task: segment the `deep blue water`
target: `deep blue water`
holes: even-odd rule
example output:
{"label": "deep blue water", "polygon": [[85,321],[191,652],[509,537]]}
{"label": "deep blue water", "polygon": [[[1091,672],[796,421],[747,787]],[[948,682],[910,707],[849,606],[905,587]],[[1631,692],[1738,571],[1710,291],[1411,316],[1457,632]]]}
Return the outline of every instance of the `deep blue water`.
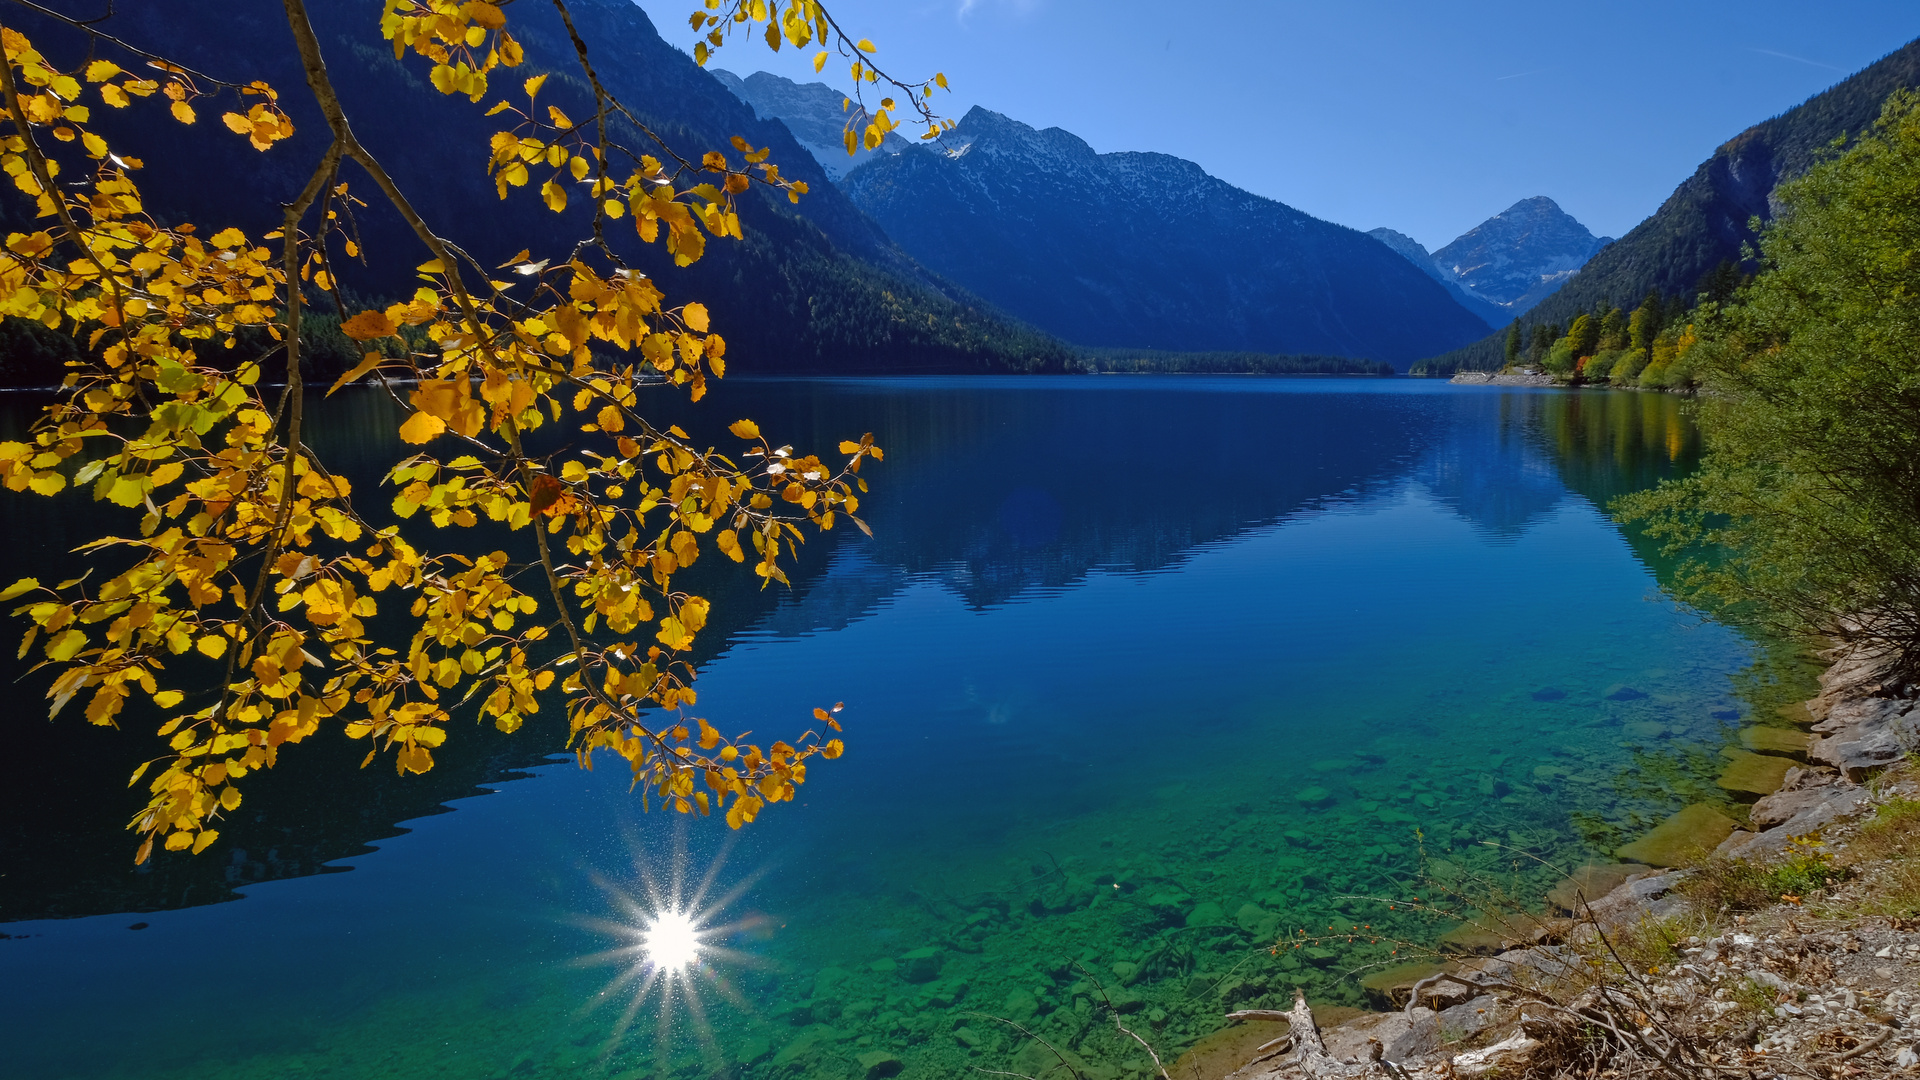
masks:
{"label": "deep blue water", "polygon": [[[457,730],[476,750],[444,758],[421,805],[325,746],[282,764],[251,833],[238,827],[199,863],[131,875],[118,829],[134,799],[105,774],[40,762],[7,778],[48,824],[9,827],[0,964],[0,1037],[10,1076],[643,1076],[864,1077],[860,1054],[897,1053],[915,1078],[1017,1062],[1021,1040],[981,1014],[1022,1016],[1109,1079],[1143,1073],[1087,1012],[1090,980],[1134,981],[1138,1026],[1172,1055],[1215,1026],[1226,1006],[1281,1002],[1298,983],[1326,1001],[1360,1002],[1356,976],[1395,959],[1365,933],[1322,964],[1267,947],[1292,933],[1367,923],[1371,935],[1418,943],[1447,928],[1371,902],[1479,872],[1537,889],[1711,789],[1709,763],[1741,710],[1727,679],[1753,658],[1748,643],[1660,595],[1658,562],[1595,505],[1690,465],[1697,441],[1678,401],[1659,395],[1468,388],[1414,381],[1212,378],[767,381],[726,386],[690,414],[712,430],[743,414],[804,450],[872,430],[887,452],[865,514],[875,533],[812,542],[790,593],[715,581],[716,630],[698,680],[701,715],[772,738],[804,728],[813,705],[846,701],[847,756],[814,766],[796,804],[774,807],[737,837],[717,821],[641,814],[620,770],[546,764],[506,780],[553,745]],[[597,955],[623,943],[621,898],[680,875],[692,893],[707,875],[723,933],[688,995],[640,1000]],[[349,470],[378,462],[393,418],[366,397],[334,406],[326,441]],[[49,555],[87,525],[53,504],[10,495],[5,538],[26,559]],[[392,834],[391,824],[478,785],[495,790]],[[6,723],[48,739],[31,702]]]}

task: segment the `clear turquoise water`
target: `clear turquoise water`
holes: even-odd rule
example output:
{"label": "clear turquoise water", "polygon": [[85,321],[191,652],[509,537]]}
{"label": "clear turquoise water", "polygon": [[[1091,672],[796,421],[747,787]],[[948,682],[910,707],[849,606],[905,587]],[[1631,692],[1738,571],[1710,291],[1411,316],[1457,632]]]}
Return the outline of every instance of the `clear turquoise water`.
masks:
{"label": "clear turquoise water", "polygon": [[[242,833],[225,880],[238,902],[129,914],[9,922],[0,945],[0,1031],[11,1077],[735,1076],[757,1080],[866,1076],[861,1054],[896,1053],[911,1077],[957,1076],[1018,1061],[1020,1039],[988,1016],[1017,1017],[1109,1078],[1144,1074],[1088,1000],[1135,965],[1133,1024],[1170,1059],[1212,1029],[1227,1007],[1281,1003],[1300,984],[1322,1001],[1360,1003],[1359,975],[1397,960],[1390,940],[1427,941],[1445,927],[1361,897],[1412,895],[1436,872],[1484,871],[1525,892],[1605,852],[1711,788],[1715,757],[1742,711],[1727,679],[1753,658],[1739,637],[1660,596],[1657,565],[1594,505],[1691,463],[1696,440],[1676,400],[1658,395],[1489,390],[1409,380],[1113,379],[756,382],[726,387],[694,414],[711,429],[744,414],[806,448],[871,429],[888,452],[867,515],[877,536],[814,544],[789,595],[715,584],[721,631],[699,677],[702,714],[768,735],[801,728],[814,704],[847,701],[848,755],[813,769],[799,799],[733,837],[720,822],[641,814],[619,773],[550,763],[338,863],[352,871],[247,883],[287,857]],[[668,1000],[621,982],[622,900],[677,875],[725,900],[715,952]],[[356,841],[385,834],[379,803],[355,825],[340,813],[372,780],[316,749],[316,776],[285,783],[274,833],[292,851],[304,816]],[[387,417],[366,401],[332,417],[335,447],[376,462]],[[11,865],[13,911],[53,894],[64,871]],[[1330,926],[1371,928],[1315,957],[1273,943]],[[46,545],[46,508],[14,501],[9,544]],[[456,785],[500,775],[511,745],[475,732],[476,760]],[[67,845],[118,847],[124,837],[80,831]],[[136,893],[98,888],[95,911]],[[92,792],[117,817],[121,790]]]}

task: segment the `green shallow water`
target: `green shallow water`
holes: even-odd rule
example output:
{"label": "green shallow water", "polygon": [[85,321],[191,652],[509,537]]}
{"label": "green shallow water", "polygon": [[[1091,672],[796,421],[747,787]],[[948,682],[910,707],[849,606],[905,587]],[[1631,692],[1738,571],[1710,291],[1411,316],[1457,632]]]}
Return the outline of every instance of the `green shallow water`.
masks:
{"label": "green shallow water", "polygon": [[[1081,1056],[1103,1080],[1144,1074],[1145,1064],[1090,1007],[1102,985],[1170,1061],[1235,1007],[1283,1006],[1297,984],[1320,1002],[1362,1004],[1358,979],[1451,927],[1392,902],[1471,878],[1532,896],[1692,801],[1723,798],[1712,782],[1744,713],[1729,678],[1755,659],[1748,642],[1659,595],[1660,564],[1595,505],[1691,464],[1697,440],[1673,397],[1492,390],[1403,381],[1200,379],[826,381],[729,385],[696,413],[710,426],[747,414],[803,447],[872,429],[889,454],[868,507],[876,536],[813,544],[789,594],[713,583],[720,623],[699,679],[702,714],[767,735],[800,726],[813,704],[847,701],[848,756],[814,768],[800,798],[733,837],[718,822],[642,815],[618,773],[536,764],[538,744],[456,732],[475,749],[440,766],[424,806],[318,746],[310,773],[260,797],[261,816],[204,859],[129,877],[112,830],[74,825],[51,841],[8,837],[0,993],[13,1076],[738,1076],[741,1080],[864,1077],[894,1054],[910,1077],[960,1076],[1025,1060],[1012,1020]],[[719,927],[703,963],[666,993],[624,978],[626,901],[678,881]],[[338,449],[374,462],[391,419],[366,400],[330,418]],[[11,777],[55,804],[86,777]],[[46,522],[9,525],[16,547],[57,545],[59,530]],[[435,817],[416,816],[477,786],[494,791]],[[323,861],[352,872],[302,876]]]}

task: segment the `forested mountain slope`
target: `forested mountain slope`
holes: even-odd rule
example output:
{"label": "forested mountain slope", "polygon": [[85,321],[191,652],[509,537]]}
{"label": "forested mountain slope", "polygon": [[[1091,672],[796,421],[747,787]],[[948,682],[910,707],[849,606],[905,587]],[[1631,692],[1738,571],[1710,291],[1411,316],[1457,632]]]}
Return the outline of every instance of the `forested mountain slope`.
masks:
{"label": "forested mountain slope", "polygon": [[1399,365],[1482,336],[1487,324],[1454,301],[1442,286],[1366,234],[1317,219],[1214,178],[1190,161],[1155,153],[1095,153],[1084,141],[1058,128],[1041,131],[977,107],[932,148],[917,147],[861,165],[842,181],[843,189],[915,259],[1021,319],[1084,346],[1342,355],[1386,361]]}
{"label": "forested mountain slope", "polygon": [[[1058,343],[987,310],[980,302],[925,272],[841,193],[780,122],[760,119],[723,85],[661,39],[643,11],[628,0],[572,0],[571,9],[605,83],[675,149],[693,160],[738,136],[773,150],[772,160],[812,189],[797,207],[754,190],[742,198],[745,241],[710,241],[706,258],[686,269],[673,267],[660,245],[640,245],[625,220],[614,237],[633,264],[658,279],[672,302],[701,299],[731,346],[727,360],[740,373],[833,370],[1024,370],[1060,368],[1070,356]],[[400,62],[379,34],[380,0],[333,0],[310,7],[332,75],[360,140],[378,155],[431,224],[490,265],[526,248],[562,259],[588,228],[583,198],[558,217],[546,210],[530,187],[501,202],[486,171],[489,136],[511,122],[482,115],[495,99],[526,100],[520,83],[531,74],[553,72],[539,99],[580,117],[593,109],[564,28],[548,4],[516,4],[509,9],[510,27],[527,51],[524,65],[497,75],[482,104],[440,95],[422,82],[424,67]],[[182,129],[150,104],[94,119],[110,139],[143,155],[148,168],[138,173],[155,216],[217,228],[232,224],[259,236],[279,224],[266,219],[279,200],[296,195],[324,144],[327,128],[308,96],[281,6],[271,0],[122,4],[94,27],[227,81],[267,80],[280,91],[297,133],[267,153],[258,152],[220,125],[231,98],[206,100],[198,124]],[[343,283],[371,299],[413,288],[407,269],[426,256],[381,200],[371,198],[359,224],[365,247],[400,274],[341,266]],[[86,43],[50,20],[22,10],[9,20],[62,65],[85,59]],[[45,382],[47,358],[0,347],[0,382]],[[0,226],[18,230],[31,209],[16,193],[0,197]],[[356,188],[371,183],[351,164],[341,174]],[[628,130],[623,138],[638,151],[652,150],[642,135]],[[98,50],[131,66],[139,62],[104,44]],[[266,196],[245,201],[228,197],[240,187]]]}
{"label": "forested mountain slope", "polygon": [[[1898,88],[1920,86],[1920,40],[1916,40],[1787,112],[1752,127],[1725,143],[1676,189],[1656,213],[1595,256],[1580,273],[1527,314],[1522,329],[1549,324],[1563,326],[1605,302],[1630,308],[1650,292],[1691,303],[1706,278],[1724,264],[1743,262],[1742,246],[1755,240],[1751,219],[1771,220],[1773,190],[1781,181],[1801,174],[1838,137],[1857,134],[1873,122],[1886,98]],[[1415,369],[1441,375],[1462,369],[1493,369],[1504,363],[1504,330],[1465,348],[1438,356]]]}

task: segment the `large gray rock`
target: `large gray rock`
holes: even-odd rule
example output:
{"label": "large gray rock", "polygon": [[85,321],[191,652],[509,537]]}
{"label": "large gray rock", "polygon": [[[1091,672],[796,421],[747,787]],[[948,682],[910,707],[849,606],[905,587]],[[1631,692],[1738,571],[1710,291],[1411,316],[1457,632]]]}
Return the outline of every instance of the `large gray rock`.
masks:
{"label": "large gray rock", "polygon": [[1867,798],[1865,789],[1852,783],[1840,781],[1778,792],[1761,799],[1751,809],[1750,818],[1754,824],[1767,828],[1783,825],[1797,825],[1805,832],[1857,811]]}
{"label": "large gray rock", "polygon": [[1920,746],[1920,711],[1915,711],[1916,702],[1892,698],[1842,696],[1831,701],[1824,719],[1815,724],[1813,730],[1819,736],[1809,749],[1809,760],[1834,766],[1851,781],[1863,780],[1871,770],[1888,766],[1900,760],[1912,749]]}
{"label": "large gray rock", "polygon": [[1814,833],[1840,819],[1858,812],[1868,801],[1864,788],[1833,776],[1797,769],[1790,772],[1787,789],[1768,796],[1755,804],[1750,816],[1754,824],[1766,827],[1758,833],[1742,831],[1733,833],[1713,852],[1717,857],[1759,859],[1777,854],[1787,849],[1792,838]]}

